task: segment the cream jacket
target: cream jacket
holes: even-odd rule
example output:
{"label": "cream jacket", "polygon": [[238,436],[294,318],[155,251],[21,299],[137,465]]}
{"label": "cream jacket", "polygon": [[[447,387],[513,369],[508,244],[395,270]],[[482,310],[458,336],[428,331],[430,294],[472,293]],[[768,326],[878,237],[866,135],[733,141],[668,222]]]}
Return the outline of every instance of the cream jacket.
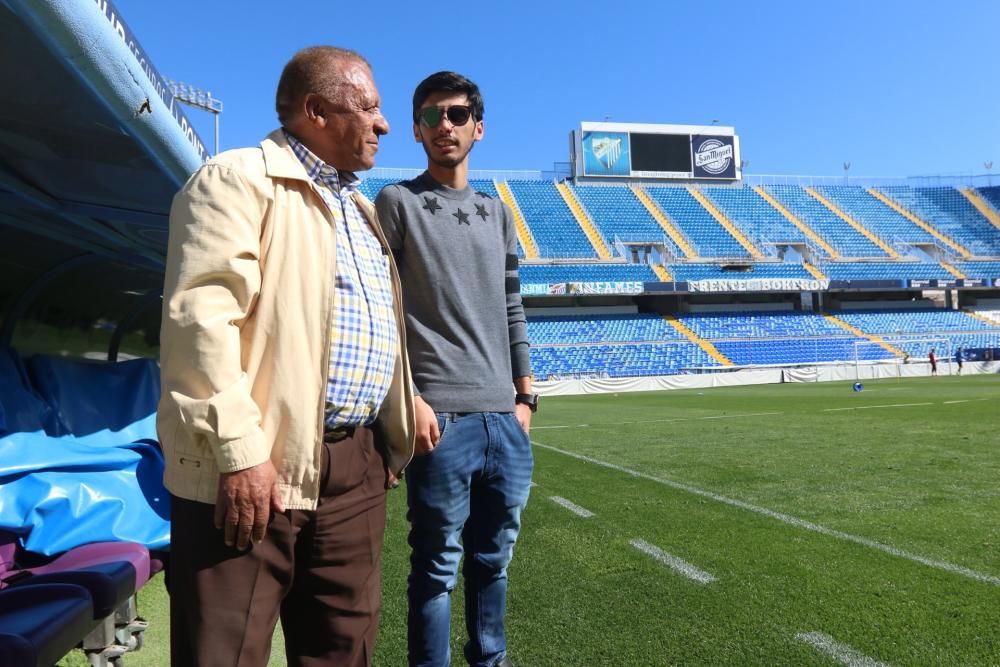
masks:
{"label": "cream jacket", "polygon": [[[280,132],[276,130],[257,147],[227,151],[202,166],[175,197],[171,210],[161,329],[161,394],[156,425],[166,460],[165,485],[175,496],[215,504],[219,473],[245,469],[270,459],[276,468],[286,509],[316,509],[320,484],[321,440],[331,338],[336,332],[332,306],[336,256],[335,217]],[[400,344],[393,379],[375,425],[376,440],[394,472],[400,473],[413,456],[414,410],[398,275],[390,259]],[[372,204],[359,193],[354,199],[383,246],[387,247]]]}

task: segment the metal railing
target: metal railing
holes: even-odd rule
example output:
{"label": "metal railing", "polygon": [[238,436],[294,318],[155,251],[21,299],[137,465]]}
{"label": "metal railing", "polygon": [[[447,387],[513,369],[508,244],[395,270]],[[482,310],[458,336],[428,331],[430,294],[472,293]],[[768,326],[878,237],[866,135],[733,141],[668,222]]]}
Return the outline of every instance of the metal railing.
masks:
{"label": "metal railing", "polygon": [[[751,174],[743,173],[742,184],[750,186],[761,185],[797,185],[801,186],[850,185],[866,187],[889,186],[932,187],[985,187],[1000,186],[1000,174],[947,174],[900,177],[853,176],[846,179],[842,176],[763,174]],[[518,180],[551,181],[569,177],[568,173],[557,170],[510,170],[482,169],[469,171],[469,178],[475,180]],[[424,172],[423,168],[376,167],[365,173],[365,177],[403,180],[413,178]],[[611,183],[596,183],[592,185],[650,185],[672,187],[688,187],[690,182],[636,180]],[[724,183],[712,183],[714,187]],[[740,186],[738,181],[732,185]]]}

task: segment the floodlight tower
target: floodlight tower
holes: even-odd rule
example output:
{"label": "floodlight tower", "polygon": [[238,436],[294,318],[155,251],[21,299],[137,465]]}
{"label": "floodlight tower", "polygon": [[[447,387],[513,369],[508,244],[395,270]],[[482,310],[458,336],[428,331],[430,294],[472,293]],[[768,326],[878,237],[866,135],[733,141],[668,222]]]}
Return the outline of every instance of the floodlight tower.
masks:
{"label": "floodlight tower", "polygon": [[223,110],[223,104],[221,100],[213,98],[210,91],[205,91],[180,81],[166,80],[173,95],[178,101],[199,109],[214,114],[214,154],[219,154],[219,118]]}

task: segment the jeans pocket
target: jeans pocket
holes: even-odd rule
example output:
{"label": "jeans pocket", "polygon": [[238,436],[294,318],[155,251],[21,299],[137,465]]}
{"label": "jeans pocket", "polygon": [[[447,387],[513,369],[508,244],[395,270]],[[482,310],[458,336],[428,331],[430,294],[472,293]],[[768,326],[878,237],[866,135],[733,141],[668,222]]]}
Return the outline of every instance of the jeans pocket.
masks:
{"label": "jeans pocket", "polygon": [[430,453],[432,453],[440,446],[444,439],[446,432],[449,430],[452,423],[451,413],[438,413],[436,414],[439,431],[439,439]]}

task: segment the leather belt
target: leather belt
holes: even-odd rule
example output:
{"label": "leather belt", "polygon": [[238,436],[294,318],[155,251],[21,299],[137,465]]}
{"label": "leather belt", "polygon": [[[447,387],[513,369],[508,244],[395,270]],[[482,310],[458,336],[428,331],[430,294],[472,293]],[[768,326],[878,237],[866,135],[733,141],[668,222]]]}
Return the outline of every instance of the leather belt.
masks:
{"label": "leather belt", "polygon": [[351,437],[355,434],[356,427],[352,426],[344,426],[325,430],[323,436],[323,441],[327,443],[334,443]]}

